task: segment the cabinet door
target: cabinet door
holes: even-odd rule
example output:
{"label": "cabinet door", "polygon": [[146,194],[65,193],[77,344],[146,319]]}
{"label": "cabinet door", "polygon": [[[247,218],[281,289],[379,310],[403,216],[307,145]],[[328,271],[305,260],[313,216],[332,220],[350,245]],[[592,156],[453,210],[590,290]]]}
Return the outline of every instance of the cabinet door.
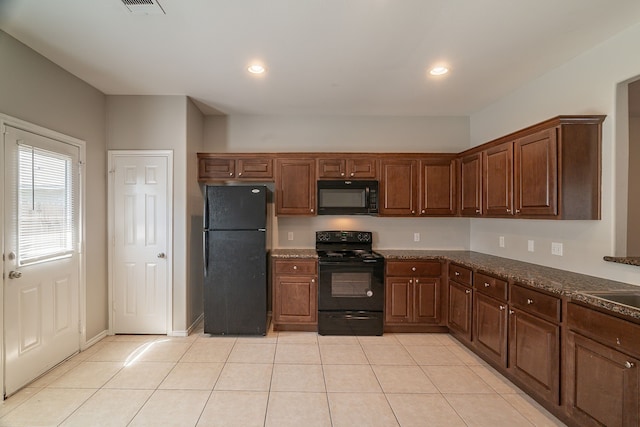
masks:
{"label": "cabinet door", "polygon": [[464,338],[468,341],[471,341],[472,309],[472,291],[470,288],[449,280],[449,296],[448,319],[448,326],[452,332]]}
{"label": "cabinet door", "polygon": [[239,158],[237,161],[237,177],[241,179],[271,180],[273,180],[273,160],[266,158]]}
{"label": "cabinet door", "polygon": [[413,295],[414,311],[413,321],[417,323],[439,324],[440,320],[440,280],[436,278],[419,277],[414,279]]}
{"label": "cabinet door", "polygon": [[611,427],[634,426],[640,425],[640,411],[639,407],[640,397],[640,370],[638,366],[638,360],[570,331],[567,336],[567,379],[566,396],[568,411],[572,418],[581,426],[604,426]]}
{"label": "cabinet door", "polygon": [[274,323],[313,323],[317,322],[317,286],[315,276],[293,275],[289,276],[279,275],[275,277],[274,290]]}
{"label": "cabinet door", "polygon": [[315,164],[315,160],[311,159],[277,159],[276,164],[276,214],[283,215],[315,215],[316,195]]}
{"label": "cabinet door", "polygon": [[490,216],[511,216],[513,212],[513,142],[508,142],[486,150],[483,157],[483,184],[484,214]]}
{"label": "cabinet door", "polygon": [[392,277],[385,280],[385,322],[390,324],[397,323],[407,323],[411,322],[413,314],[412,299],[412,295],[413,279],[406,277]]}
{"label": "cabinet door", "polygon": [[461,168],[460,203],[461,215],[466,216],[478,216],[482,214],[482,199],[481,195],[482,177],[482,153],[478,153],[461,158]]}
{"label": "cabinet door", "polygon": [[215,158],[207,157],[203,158],[199,158],[198,175],[199,180],[230,179],[235,177],[235,159],[231,158]]}
{"label": "cabinet door", "polygon": [[515,173],[515,194],[516,214],[524,216],[556,216],[558,212],[557,206],[558,178],[557,162],[558,158],[557,147],[557,128],[551,128],[517,140],[514,145]]}
{"label": "cabinet door", "polygon": [[345,178],[346,174],[346,159],[318,159],[318,177],[322,179],[333,178]]}
{"label": "cabinet door", "polygon": [[417,196],[418,187],[417,182],[417,160],[395,159],[382,159],[381,175],[381,197],[379,197],[380,211],[380,215],[403,216],[411,216],[416,215],[418,209]]}
{"label": "cabinet door", "polygon": [[503,366],[507,367],[507,308],[506,304],[480,293],[476,292],[474,296],[474,339],[476,347],[484,354]]}
{"label": "cabinet door", "polygon": [[456,199],[455,160],[451,159],[426,159],[421,161],[420,165],[420,214],[426,216],[430,215],[443,216],[452,216],[456,214]]}
{"label": "cabinet door", "polygon": [[377,178],[377,159],[365,158],[360,158],[358,159],[347,159],[347,172],[348,178],[367,179],[373,179]]}
{"label": "cabinet door", "polygon": [[560,335],[559,326],[523,312],[517,309],[512,309],[509,313],[509,370],[548,401],[558,405],[560,401],[560,373],[559,369],[560,363]]}

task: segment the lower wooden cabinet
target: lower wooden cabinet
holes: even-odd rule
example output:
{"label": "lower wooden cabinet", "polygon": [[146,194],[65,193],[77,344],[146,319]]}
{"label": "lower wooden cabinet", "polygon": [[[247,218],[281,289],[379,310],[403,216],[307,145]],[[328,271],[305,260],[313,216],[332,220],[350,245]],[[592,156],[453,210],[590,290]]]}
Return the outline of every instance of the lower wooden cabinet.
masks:
{"label": "lower wooden cabinet", "polygon": [[571,330],[567,332],[565,401],[569,416],[581,426],[605,426],[609,427],[640,426],[640,325],[581,306],[568,303],[567,327]]}
{"label": "lower wooden cabinet", "polygon": [[451,333],[466,342],[470,342],[472,337],[472,289],[469,287],[450,280],[448,288],[449,293],[448,310],[448,326]]}
{"label": "lower wooden cabinet", "polygon": [[473,311],[474,315],[473,323],[474,327],[474,343],[477,349],[486,356],[494,361],[501,366],[506,367],[507,363],[507,304],[476,291],[474,297]]}
{"label": "lower wooden cabinet", "polygon": [[431,325],[439,325],[443,322],[441,317],[443,298],[441,287],[441,279],[442,265],[440,261],[387,261],[386,266],[385,293],[385,326],[404,325],[410,326]]}
{"label": "lower wooden cabinet", "polygon": [[313,260],[275,260],[273,264],[273,316],[274,330],[290,329],[295,330],[315,330],[317,326],[317,262]]}

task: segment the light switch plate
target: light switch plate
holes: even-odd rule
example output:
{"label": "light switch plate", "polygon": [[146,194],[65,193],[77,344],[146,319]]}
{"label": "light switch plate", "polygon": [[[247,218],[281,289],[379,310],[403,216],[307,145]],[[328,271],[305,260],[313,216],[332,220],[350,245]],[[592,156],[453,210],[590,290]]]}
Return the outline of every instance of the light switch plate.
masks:
{"label": "light switch plate", "polygon": [[534,252],[534,240],[528,240],[528,251],[530,252]]}
{"label": "light switch plate", "polygon": [[504,236],[499,236],[499,247],[504,248],[505,246],[505,240]]}

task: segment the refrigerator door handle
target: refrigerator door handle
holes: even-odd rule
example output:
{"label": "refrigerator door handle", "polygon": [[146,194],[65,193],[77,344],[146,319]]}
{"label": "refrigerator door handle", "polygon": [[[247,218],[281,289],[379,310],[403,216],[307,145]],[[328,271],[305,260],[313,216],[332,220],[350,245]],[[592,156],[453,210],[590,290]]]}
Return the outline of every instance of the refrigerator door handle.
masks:
{"label": "refrigerator door handle", "polygon": [[258,231],[265,232],[266,232],[266,228],[259,228]]}
{"label": "refrigerator door handle", "polygon": [[208,236],[206,231],[204,234],[203,243],[204,249],[203,247],[204,261],[204,275],[206,276],[208,269],[208,258],[209,258],[208,254],[209,250],[208,247]]}

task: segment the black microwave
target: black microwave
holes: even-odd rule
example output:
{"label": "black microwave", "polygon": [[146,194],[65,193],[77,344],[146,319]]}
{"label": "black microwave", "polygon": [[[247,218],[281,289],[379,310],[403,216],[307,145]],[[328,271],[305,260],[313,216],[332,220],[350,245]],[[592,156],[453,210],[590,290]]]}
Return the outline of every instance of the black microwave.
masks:
{"label": "black microwave", "polygon": [[317,212],[318,215],[378,215],[378,181],[366,180],[352,180],[348,181],[332,180],[319,180],[317,183],[317,201],[318,205]]}

